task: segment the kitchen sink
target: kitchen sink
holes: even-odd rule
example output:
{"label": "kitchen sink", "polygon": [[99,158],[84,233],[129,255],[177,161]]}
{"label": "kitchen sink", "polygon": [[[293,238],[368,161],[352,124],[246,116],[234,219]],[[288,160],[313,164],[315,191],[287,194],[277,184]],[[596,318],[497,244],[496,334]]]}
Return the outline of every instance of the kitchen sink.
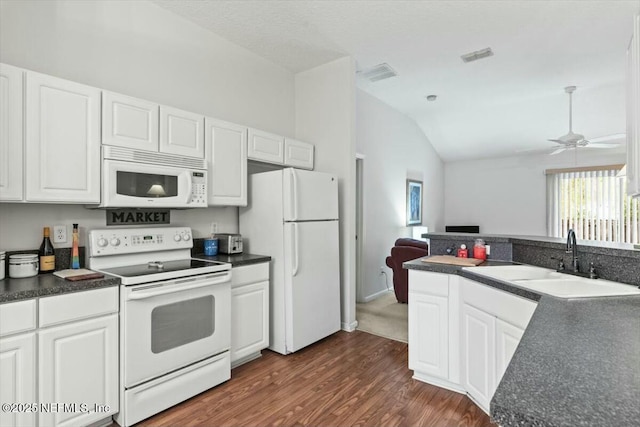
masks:
{"label": "kitchen sink", "polygon": [[535,291],[563,298],[595,297],[608,296],[616,296],[640,294],[640,289],[634,286],[600,279],[594,279],[570,277],[568,278],[532,280],[514,280],[513,283],[519,286]]}
{"label": "kitchen sink", "polygon": [[592,279],[579,277],[557,272],[553,270],[539,267],[523,265],[507,266],[469,267],[464,269],[475,274],[506,282],[525,289],[562,298],[576,298],[633,295],[640,295],[640,289],[634,286],[601,279]]}
{"label": "kitchen sink", "polygon": [[528,265],[507,265],[505,266],[490,266],[478,268],[466,268],[474,273],[505,281],[522,280],[532,280],[552,278],[562,278],[567,276],[554,270]]}

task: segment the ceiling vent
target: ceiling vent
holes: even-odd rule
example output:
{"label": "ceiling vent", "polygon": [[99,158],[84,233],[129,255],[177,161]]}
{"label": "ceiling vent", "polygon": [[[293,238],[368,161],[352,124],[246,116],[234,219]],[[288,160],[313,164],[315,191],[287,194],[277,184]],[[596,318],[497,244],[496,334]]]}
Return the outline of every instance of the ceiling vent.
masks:
{"label": "ceiling vent", "polygon": [[484,49],[472,52],[461,56],[462,60],[466,63],[471,62],[491,56],[493,56],[493,52],[490,47]]}
{"label": "ceiling vent", "polygon": [[382,80],[397,76],[397,74],[387,63],[383,63],[373,67],[357,72],[360,76],[372,82],[376,82]]}

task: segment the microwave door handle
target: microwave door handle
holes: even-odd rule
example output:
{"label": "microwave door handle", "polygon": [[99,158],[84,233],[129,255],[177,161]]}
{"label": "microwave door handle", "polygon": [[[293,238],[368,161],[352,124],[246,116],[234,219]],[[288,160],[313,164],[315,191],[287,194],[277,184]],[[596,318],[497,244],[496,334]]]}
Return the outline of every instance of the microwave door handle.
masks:
{"label": "microwave door handle", "polygon": [[188,171],[184,173],[187,175],[187,193],[186,202],[187,204],[191,203],[192,199],[192,187],[193,185],[192,180],[191,173],[192,172]]}

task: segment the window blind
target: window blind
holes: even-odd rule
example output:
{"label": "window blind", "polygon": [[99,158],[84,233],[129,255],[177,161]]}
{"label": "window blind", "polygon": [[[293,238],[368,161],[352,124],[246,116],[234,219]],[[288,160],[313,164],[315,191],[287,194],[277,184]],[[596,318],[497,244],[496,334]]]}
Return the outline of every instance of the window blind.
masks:
{"label": "window blind", "polygon": [[574,230],[578,239],[640,244],[640,202],[626,195],[626,180],[616,176],[619,169],[598,170],[582,170],[547,173],[547,222],[548,234],[553,237],[565,237],[570,229]]}

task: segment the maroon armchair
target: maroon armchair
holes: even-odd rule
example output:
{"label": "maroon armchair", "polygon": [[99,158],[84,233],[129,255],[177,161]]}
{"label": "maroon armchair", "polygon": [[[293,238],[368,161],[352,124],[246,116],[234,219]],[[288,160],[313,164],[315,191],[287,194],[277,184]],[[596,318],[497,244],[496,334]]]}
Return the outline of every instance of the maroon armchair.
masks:
{"label": "maroon armchair", "polygon": [[407,238],[400,238],[395,241],[395,245],[391,250],[391,255],[386,258],[386,265],[393,270],[393,282],[395,294],[399,303],[408,303],[408,271],[402,268],[402,264],[407,261],[423,257],[428,255],[428,244],[424,241]]}

